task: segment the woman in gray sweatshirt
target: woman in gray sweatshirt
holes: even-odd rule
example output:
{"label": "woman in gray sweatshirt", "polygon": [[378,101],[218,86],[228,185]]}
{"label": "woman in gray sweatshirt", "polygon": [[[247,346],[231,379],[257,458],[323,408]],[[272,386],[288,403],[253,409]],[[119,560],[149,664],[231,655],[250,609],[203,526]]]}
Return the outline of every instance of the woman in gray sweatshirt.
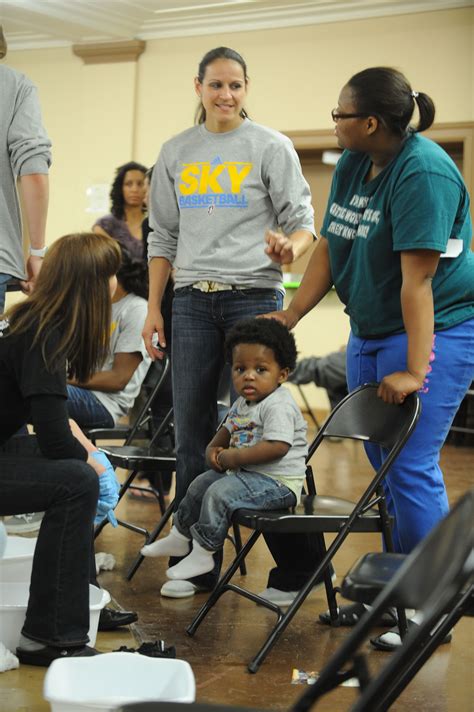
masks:
{"label": "woman in gray sweatshirt", "polygon": [[[175,268],[175,293],[172,328],[173,347],[172,362],[177,464],[176,504],[180,502],[194,478],[205,469],[205,449],[214,434],[217,423],[217,390],[225,359],[223,346],[226,334],[236,321],[280,309],[284,293],[281,265],[291,263],[307,250],[312,243],[314,232],[310,190],[301,170],[300,162],[290,139],[278,132],[250,121],[244,107],[248,86],[247,66],[239,53],[224,46],[208,52],[201,61],[194,83],[200,101],[196,125],[163,144],[153,175],[150,196],[150,234],[148,240],[150,287],[148,314],[144,332],[145,343],[152,359],[160,356],[152,341],[156,333],[160,347],[166,346],[161,308],[161,301],[171,269]],[[220,565],[218,561],[213,572],[189,582],[168,581],[161,590],[163,596],[182,597],[193,595],[196,590],[213,588]],[[299,588],[305,580],[290,578],[287,590]]]}

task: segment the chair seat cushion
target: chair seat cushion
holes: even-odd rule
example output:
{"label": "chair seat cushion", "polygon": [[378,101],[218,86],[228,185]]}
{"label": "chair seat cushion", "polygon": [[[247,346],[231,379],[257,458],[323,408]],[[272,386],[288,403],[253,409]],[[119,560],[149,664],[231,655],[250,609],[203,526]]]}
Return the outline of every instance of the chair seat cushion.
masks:
{"label": "chair seat cushion", "polygon": [[369,604],[373,602],[379,593],[398,571],[400,567],[407,557],[403,554],[399,554],[383,552],[369,553],[363,556],[354,564],[346,575],[341,586],[341,592],[344,597],[350,600]]}
{"label": "chair seat cushion", "polygon": [[[294,533],[311,532],[338,532],[353,511],[356,503],[336,497],[305,495],[298,506],[292,509],[267,511],[244,509],[240,509],[234,514],[233,522],[257,531],[268,532]],[[352,531],[359,532],[376,532],[381,531],[381,521],[377,509],[371,509],[357,519],[354,523]]]}
{"label": "chair seat cushion", "polygon": [[108,446],[99,448],[104,452],[115,467],[119,467],[130,470],[135,470],[137,469],[146,471],[157,470],[165,470],[174,471],[176,466],[176,459],[174,455],[163,449],[134,446]]}

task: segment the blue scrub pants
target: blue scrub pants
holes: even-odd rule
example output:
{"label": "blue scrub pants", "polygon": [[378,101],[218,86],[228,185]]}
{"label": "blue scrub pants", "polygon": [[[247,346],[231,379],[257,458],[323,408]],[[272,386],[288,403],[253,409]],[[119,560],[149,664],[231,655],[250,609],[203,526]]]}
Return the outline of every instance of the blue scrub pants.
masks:
{"label": "blue scrub pants", "polygon": [[[423,388],[419,391],[422,407],[421,415],[415,430],[386,477],[385,487],[389,512],[394,518],[394,551],[409,553],[448,512],[448,501],[442,472],[439,465],[440,450],[446,438],[453,419],[466,392],[474,378],[474,318],[448,329],[435,332],[429,370]],[[362,339],[351,334],[347,351],[347,379],[350,392],[366,382],[378,382],[385,376],[396,371],[406,370],[407,336],[403,333],[379,339]],[[366,452],[374,469],[378,469],[384,457],[381,448],[373,444],[365,444]]]}

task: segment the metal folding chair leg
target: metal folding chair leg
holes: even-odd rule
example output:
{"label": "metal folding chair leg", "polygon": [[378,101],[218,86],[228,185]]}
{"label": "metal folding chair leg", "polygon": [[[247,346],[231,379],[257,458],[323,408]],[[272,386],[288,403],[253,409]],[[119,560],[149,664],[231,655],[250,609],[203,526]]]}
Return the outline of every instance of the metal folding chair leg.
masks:
{"label": "metal folding chair leg", "polygon": [[[166,525],[174,510],[174,506],[175,500],[173,499],[166,509],[155,527],[146,539],[145,544],[146,545],[153,543],[158,537]],[[129,569],[126,577],[129,582],[133,577],[145,558],[141,553],[139,553]]]}
{"label": "metal folding chair leg", "polygon": [[299,393],[302,399],[307,412],[313,423],[316,428],[319,429],[320,425],[303,391],[300,384],[296,384]]}
{"label": "metal folding chair leg", "polygon": [[[138,470],[134,470],[129,473],[127,478],[120,488],[117,505],[123,497],[125,493],[132,483],[138,474]],[[100,524],[95,527],[94,536],[95,540],[99,535],[103,529],[108,523],[107,518],[104,518]]]}
{"label": "metal folding chair leg", "polygon": [[[192,637],[202,621],[213,606],[224,592],[232,589],[228,583],[239,567],[242,560],[244,560],[260,536],[260,532],[253,532],[247,541],[240,550],[232,563],[222,576],[214,589],[210,594],[204,605],[202,606],[186,631]],[[272,606],[274,609],[279,607]]]}
{"label": "metal folding chair leg", "polygon": [[158,487],[155,487],[152,483],[148,486],[136,485],[132,484],[128,487],[132,492],[134,491],[152,493],[156,499],[160,508],[160,511],[163,516],[166,510],[166,503],[165,496],[163,492],[163,486],[161,473],[157,472],[155,476],[157,477],[158,481]]}
{"label": "metal folding chair leg", "polygon": [[[231,541],[237,553],[241,552],[242,546],[242,541],[240,528],[237,524],[233,524],[233,536],[228,535],[229,540]],[[242,575],[246,575],[247,571],[245,559],[242,559],[240,566],[240,571]]]}
{"label": "metal folding chair leg", "polygon": [[332,583],[329,565],[332,561],[333,553],[328,553],[332,550],[330,549],[310,578],[300,590],[294,600],[277,623],[261,648],[248,665],[249,672],[256,673],[264,660],[299,609],[302,604],[309,594],[319,577],[323,575],[330,607],[336,605],[334,590]]}

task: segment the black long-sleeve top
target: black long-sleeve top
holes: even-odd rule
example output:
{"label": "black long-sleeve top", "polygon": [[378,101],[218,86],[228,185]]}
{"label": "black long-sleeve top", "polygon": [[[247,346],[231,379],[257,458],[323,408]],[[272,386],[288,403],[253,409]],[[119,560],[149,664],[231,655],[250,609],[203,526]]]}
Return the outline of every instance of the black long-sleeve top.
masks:
{"label": "black long-sleeve top", "polygon": [[[32,346],[35,331],[34,327],[19,335],[9,335],[8,321],[0,321],[0,445],[6,441],[24,425],[28,423],[33,425],[41,453],[48,459],[74,459],[87,460],[87,451],[74,436],[69,426],[67,409],[66,362],[62,363],[53,371],[47,368],[40,343]],[[54,352],[60,336],[58,332],[53,332],[46,345],[46,356]]]}

